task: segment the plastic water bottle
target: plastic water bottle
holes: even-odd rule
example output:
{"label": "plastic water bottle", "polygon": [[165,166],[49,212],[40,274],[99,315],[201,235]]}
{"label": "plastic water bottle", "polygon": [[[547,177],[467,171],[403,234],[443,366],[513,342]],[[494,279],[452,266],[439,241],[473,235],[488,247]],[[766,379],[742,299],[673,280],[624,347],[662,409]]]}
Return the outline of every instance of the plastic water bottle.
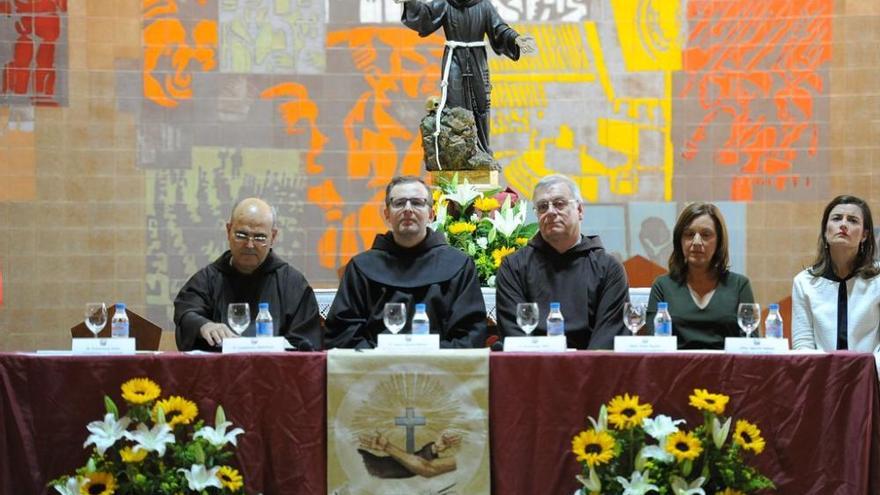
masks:
{"label": "plastic water bottle", "polygon": [[411,333],[414,335],[426,335],[430,333],[430,322],[426,312],[426,304],[420,303],[415,305],[415,311],[412,322],[411,329]]}
{"label": "plastic water bottle", "polygon": [[672,320],[668,310],[668,302],[657,302],[657,312],[654,319],[654,336],[672,336]]}
{"label": "plastic water bottle", "polygon": [[111,320],[111,338],[129,338],[129,319],[125,310],[125,303],[116,303],[115,312]]}
{"label": "plastic water bottle", "polygon": [[564,318],[560,310],[560,302],[550,302],[550,311],[546,321],[547,335],[550,336],[564,335]]}
{"label": "plastic water bottle", "polygon": [[265,302],[261,302],[258,306],[259,310],[255,321],[256,323],[256,337],[270,337],[274,336],[274,330],[272,317],[269,311],[269,304]]}
{"label": "plastic water bottle", "polygon": [[768,314],[765,320],[765,337],[770,338],[783,338],[783,320],[779,312],[779,304],[770,304],[769,307]]}

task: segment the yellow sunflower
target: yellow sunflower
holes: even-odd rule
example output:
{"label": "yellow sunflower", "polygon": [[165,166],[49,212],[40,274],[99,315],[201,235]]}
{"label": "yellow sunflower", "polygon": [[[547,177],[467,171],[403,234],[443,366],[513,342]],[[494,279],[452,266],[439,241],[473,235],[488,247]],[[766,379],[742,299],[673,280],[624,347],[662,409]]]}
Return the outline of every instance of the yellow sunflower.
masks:
{"label": "yellow sunflower", "polygon": [[698,409],[713,413],[717,415],[723,414],[726,405],[729,401],[729,396],[711,393],[704,389],[695,389],[694,394],[689,396],[689,404]]}
{"label": "yellow sunflower", "polygon": [[665,450],[674,456],[678,462],[685,460],[692,460],[697,458],[701,453],[703,449],[699,440],[692,432],[677,431],[668,437]]}
{"label": "yellow sunflower", "polygon": [[746,495],[745,493],[738,490],[733,489],[729,488],[727,488],[722,491],[715,492],[715,495]]}
{"label": "yellow sunflower", "polygon": [[512,247],[502,247],[497,249],[493,250],[492,254],[494,267],[498,268],[505,257],[515,252],[517,250]]}
{"label": "yellow sunflower", "polygon": [[133,450],[131,446],[126,446],[120,450],[120,456],[123,461],[127,463],[138,463],[144,460],[149,452],[143,449],[136,451]]}
{"label": "yellow sunflower", "polygon": [[243,485],[243,478],[237,470],[228,466],[221,466],[216,475],[224,487],[234,492],[240,489]]}
{"label": "yellow sunflower", "polygon": [[490,198],[480,197],[474,200],[474,207],[479,210],[485,212],[489,212],[500,208],[500,203],[494,198]]}
{"label": "yellow sunflower", "polygon": [[161,388],[154,382],[146,378],[134,378],[121,385],[122,398],[128,402],[134,404],[143,404],[154,400],[160,396],[161,392]]}
{"label": "yellow sunflower", "polygon": [[765,448],[765,440],[761,437],[761,432],[757,426],[745,420],[737,420],[734,436],[734,442],[745,450],[750,450],[759,455]]}
{"label": "yellow sunflower", "polygon": [[198,415],[198,409],[195,403],[178,396],[172,396],[168,398],[157,402],[152,409],[152,417],[153,421],[158,421],[158,409],[161,407],[164,411],[166,422],[172,428],[179,424],[190,424]]}
{"label": "yellow sunflower", "polygon": [[448,232],[453,235],[457,235],[463,233],[471,233],[476,230],[476,226],[468,222],[459,221],[451,224],[446,228]]}
{"label": "yellow sunflower", "polygon": [[593,428],[582,432],[572,438],[572,451],[576,456],[577,460],[586,462],[591,469],[595,465],[608,463],[614,456],[615,440],[607,431],[596,432]]}
{"label": "yellow sunflower", "polygon": [[116,487],[116,481],[112,474],[105,472],[94,472],[86,475],[84,484],[80,488],[80,495],[111,495],[115,493]]}
{"label": "yellow sunflower", "polygon": [[608,422],[618,430],[624,430],[636,427],[641,425],[643,419],[650,417],[653,412],[652,404],[639,404],[639,397],[636,395],[623,394],[625,395],[613,397],[607,406]]}
{"label": "yellow sunflower", "polygon": [[515,243],[519,246],[524,246],[528,243],[529,239],[525,237],[518,237],[515,239]]}

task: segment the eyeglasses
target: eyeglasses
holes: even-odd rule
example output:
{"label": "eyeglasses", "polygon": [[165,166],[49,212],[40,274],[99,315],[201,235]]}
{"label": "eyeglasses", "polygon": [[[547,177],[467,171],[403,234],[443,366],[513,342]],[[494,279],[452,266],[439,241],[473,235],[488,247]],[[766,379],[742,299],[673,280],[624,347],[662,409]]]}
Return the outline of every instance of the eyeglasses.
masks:
{"label": "eyeglasses", "polygon": [[401,210],[405,208],[408,202],[413,209],[422,209],[426,208],[429,204],[429,200],[425,198],[394,198],[389,201],[390,208],[397,210]]}
{"label": "eyeglasses", "polygon": [[235,241],[243,244],[247,244],[250,239],[256,245],[265,246],[268,242],[268,236],[264,234],[256,234],[250,235],[244,232],[238,231],[233,234]]}
{"label": "eyeglasses", "polygon": [[571,203],[577,201],[573,199],[556,198],[550,201],[545,200],[537,202],[535,205],[535,209],[538,214],[543,214],[549,211],[551,204],[556,211],[560,211],[567,207]]}

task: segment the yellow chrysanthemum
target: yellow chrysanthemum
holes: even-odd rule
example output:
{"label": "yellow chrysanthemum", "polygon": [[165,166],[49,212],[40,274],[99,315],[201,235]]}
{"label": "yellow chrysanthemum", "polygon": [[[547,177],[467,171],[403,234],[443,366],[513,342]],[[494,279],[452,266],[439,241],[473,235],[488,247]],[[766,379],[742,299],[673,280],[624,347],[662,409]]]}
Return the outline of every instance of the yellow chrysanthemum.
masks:
{"label": "yellow chrysanthemum", "polygon": [[695,459],[701,454],[703,449],[699,440],[692,432],[677,431],[668,437],[665,450],[674,456],[678,462]]}
{"label": "yellow chrysanthemum", "polygon": [[116,481],[111,473],[103,472],[94,472],[86,475],[84,484],[80,488],[80,495],[111,495],[115,493],[116,487]]}
{"label": "yellow chrysanthemum", "polygon": [[498,268],[505,257],[515,252],[517,250],[512,247],[502,247],[497,249],[493,250],[492,254],[494,267]]}
{"label": "yellow chrysanthemum", "polygon": [[636,395],[623,394],[625,395],[613,397],[607,406],[608,422],[618,430],[624,430],[636,427],[641,425],[643,419],[650,417],[653,412],[652,404],[639,404],[639,397]]}
{"label": "yellow chrysanthemum", "polygon": [[694,394],[689,396],[689,404],[697,409],[707,411],[718,415],[723,414],[726,405],[729,401],[729,396],[711,393],[704,389],[695,389]]}
{"label": "yellow chrysanthemum", "polygon": [[435,203],[436,204],[439,200],[443,193],[441,189],[440,188],[436,188],[435,190],[434,188],[432,195],[433,203]]}
{"label": "yellow chrysanthemum", "polygon": [[198,416],[198,409],[195,403],[178,396],[172,396],[168,398],[157,402],[152,409],[152,415],[153,421],[157,421],[158,415],[158,409],[161,407],[164,411],[166,422],[172,428],[179,424],[189,424]]}
{"label": "yellow chrysanthemum", "polygon": [[120,456],[123,461],[127,463],[138,463],[144,460],[149,452],[143,449],[135,451],[130,446],[126,446],[120,450]]}
{"label": "yellow chrysanthemum", "polygon": [[500,208],[500,203],[494,198],[490,198],[480,197],[474,200],[474,207],[478,210],[485,212],[489,212]]}
{"label": "yellow chrysanthemum", "polygon": [[595,465],[608,463],[614,456],[615,440],[607,431],[596,432],[593,428],[581,432],[572,439],[572,452],[575,454],[578,461],[582,461],[587,463],[589,467],[594,467]]}
{"label": "yellow chrysanthemum", "polygon": [[121,385],[122,398],[128,402],[134,404],[143,404],[157,399],[161,393],[161,389],[158,384],[146,378],[134,378]]}
{"label": "yellow chrysanthemum", "polygon": [[745,450],[750,450],[759,455],[765,448],[765,441],[762,437],[759,429],[756,425],[744,420],[737,420],[734,436],[734,442]]}
{"label": "yellow chrysanthemum", "polygon": [[447,227],[447,231],[451,234],[456,235],[463,233],[471,233],[476,230],[476,226],[468,222],[459,221],[451,224]]}
{"label": "yellow chrysanthemum", "polygon": [[515,243],[519,246],[524,246],[528,243],[529,239],[525,237],[519,237],[515,239]]}
{"label": "yellow chrysanthemum", "polygon": [[227,466],[221,466],[216,475],[219,479],[222,485],[227,489],[234,492],[240,489],[243,485],[243,479],[239,472],[234,468]]}
{"label": "yellow chrysanthemum", "polygon": [[741,492],[741,491],[729,488],[727,488],[722,491],[716,492],[715,491],[715,495],[746,495],[745,492]]}

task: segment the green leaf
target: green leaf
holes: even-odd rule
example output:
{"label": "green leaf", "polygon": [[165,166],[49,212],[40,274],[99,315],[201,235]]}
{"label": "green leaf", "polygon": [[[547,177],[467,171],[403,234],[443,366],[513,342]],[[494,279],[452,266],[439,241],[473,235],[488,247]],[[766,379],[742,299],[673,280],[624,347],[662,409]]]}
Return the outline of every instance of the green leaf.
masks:
{"label": "green leaf", "polygon": [[119,414],[118,409],[114,401],[110,397],[105,395],[104,398],[105,407],[107,412],[113,414],[115,418],[119,419]]}

